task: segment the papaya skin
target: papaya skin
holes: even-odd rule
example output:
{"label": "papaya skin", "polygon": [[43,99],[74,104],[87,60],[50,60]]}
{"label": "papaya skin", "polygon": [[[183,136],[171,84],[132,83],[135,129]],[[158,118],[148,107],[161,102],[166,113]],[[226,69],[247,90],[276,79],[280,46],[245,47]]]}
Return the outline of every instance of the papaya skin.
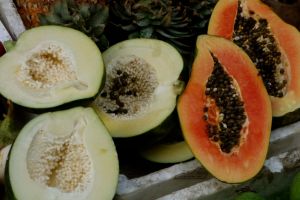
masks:
{"label": "papaya skin", "polygon": [[[257,74],[257,70],[251,60],[242,50],[231,42],[223,38],[203,35],[198,37],[197,44],[197,53],[193,65],[190,79],[183,93],[179,98],[177,108],[184,137],[195,156],[208,171],[219,180],[230,183],[238,183],[246,181],[252,178],[259,172],[263,165],[267,153],[271,128],[271,121],[272,117],[271,108],[271,103],[269,97],[261,79]],[[247,113],[249,122],[248,127],[248,132],[245,139],[238,149],[232,153],[228,154],[222,152],[218,146],[211,142],[206,131],[206,123],[202,117],[204,114],[203,108],[204,106],[206,82],[212,71],[214,64],[210,52],[214,54],[227,71],[229,75],[233,77],[237,83],[242,97],[244,101],[245,112]]]}
{"label": "papaya skin", "polygon": [[[300,107],[300,79],[298,76],[300,73],[300,34],[295,27],[286,23],[268,6],[259,0],[245,0],[245,3],[249,10],[254,11],[259,16],[267,20],[271,31],[273,34],[277,42],[281,52],[287,61],[287,65],[286,70],[288,75],[287,94],[281,98],[271,96],[272,108],[273,117],[279,117],[296,110]],[[228,39],[232,39],[233,31],[237,10],[238,0],[219,0],[213,12],[209,23],[208,34],[224,37]],[[223,17],[229,15],[227,14],[230,13],[229,17]]]}

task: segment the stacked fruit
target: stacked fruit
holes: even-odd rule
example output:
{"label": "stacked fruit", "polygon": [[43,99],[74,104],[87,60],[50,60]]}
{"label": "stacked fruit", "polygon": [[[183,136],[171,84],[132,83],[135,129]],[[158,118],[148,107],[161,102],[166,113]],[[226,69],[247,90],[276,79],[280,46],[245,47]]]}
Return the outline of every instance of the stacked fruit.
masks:
{"label": "stacked fruit", "polygon": [[[8,178],[5,183],[13,189],[7,193],[9,199],[45,199],[46,190],[54,187],[57,191],[52,194],[57,197],[72,198],[74,194],[79,199],[91,198],[96,199],[109,199],[113,197],[118,178],[118,160],[116,150],[111,137],[93,109],[89,107],[84,108],[73,105],[68,110],[62,108],[58,111],[49,113],[44,110],[39,110],[40,115],[32,112],[34,110],[52,108],[68,102],[92,97],[98,92],[103,79],[104,71],[102,56],[99,50],[93,41],[81,32],[68,28],[56,26],[47,26],[29,30],[23,33],[11,50],[2,56],[0,60],[1,72],[1,94],[20,106],[18,110],[29,113],[33,119],[25,125],[19,133],[11,148],[5,172]],[[11,117],[10,106],[8,110],[4,100],[2,108],[5,118],[1,120],[1,141],[5,142],[14,137],[11,126],[17,119]],[[25,188],[18,183],[28,183]],[[5,159],[4,152],[0,159]],[[31,38],[35,38],[34,43]],[[108,180],[103,183],[103,179]]]}
{"label": "stacked fruit", "polygon": [[[272,115],[286,119],[286,115],[293,115],[292,119],[297,120],[295,113],[299,112],[300,102],[300,81],[295,77],[299,74],[300,52],[300,35],[297,29],[281,20],[271,9],[258,0],[219,0],[211,16],[208,31],[209,36],[199,36],[197,43],[197,54],[195,58],[190,79],[188,84],[178,103],[179,116],[184,135],[194,154],[209,171],[221,180],[228,182],[241,182],[254,176],[262,167],[267,151],[271,126]],[[249,71],[254,67],[254,72]],[[198,118],[203,117],[204,121]]]}
{"label": "stacked fruit", "polygon": [[[0,94],[14,103],[22,111],[34,114],[33,119],[22,128],[11,149],[6,170],[7,184],[11,189],[10,196],[19,199],[47,198],[45,196],[84,199],[112,199],[117,182],[118,162],[115,144],[122,150],[131,149],[141,151],[142,156],[154,162],[182,162],[195,156],[209,172],[221,181],[235,183],[246,181],[253,177],[261,170],[267,153],[271,128],[272,116],[281,117],[290,112],[294,114],[300,106],[300,80],[296,78],[300,68],[300,36],[298,30],[285,23],[268,7],[258,0],[219,0],[215,7],[216,0],[198,1],[194,0],[184,1],[171,0],[155,1],[140,0],[102,1],[53,1],[16,1],[20,13],[29,28],[20,37],[13,48],[0,59]],[[20,182],[26,182],[31,192],[25,191]],[[206,33],[209,18],[208,35],[200,35]]]}

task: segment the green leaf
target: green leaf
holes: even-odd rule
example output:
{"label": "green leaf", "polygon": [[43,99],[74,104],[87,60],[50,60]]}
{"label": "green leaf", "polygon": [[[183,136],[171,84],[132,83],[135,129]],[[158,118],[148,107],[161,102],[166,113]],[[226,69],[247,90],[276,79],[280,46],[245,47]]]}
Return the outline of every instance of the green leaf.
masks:
{"label": "green leaf", "polygon": [[93,14],[91,18],[88,23],[91,27],[96,27],[107,23],[109,14],[109,11],[107,6],[105,6],[105,7],[97,9],[97,12]]}
{"label": "green leaf", "polygon": [[193,36],[191,34],[181,35],[173,34],[167,30],[157,29],[155,30],[161,35],[167,38],[173,39],[177,39],[175,38],[179,39],[183,37],[189,37]]}
{"label": "green leaf", "polygon": [[40,24],[43,25],[47,25],[48,23],[48,21],[45,15],[43,14],[42,14],[38,16],[39,18]]}
{"label": "green leaf", "polygon": [[134,24],[127,24],[129,25],[125,25],[121,27],[122,29],[126,31],[131,32],[137,29],[139,27]]}
{"label": "green leaf", "polygon": [[97,26],[92,28],[92,32],[94,36],[99,36],[103,34],[105,26],[106,25],[102,24]]}
{"label": "green leaf", "polygon": [[67,1],[65,0],[61,2],[61,10],[60,15],[64,22],[65,21],[70,21],[72,20],[72,16],[70,14]]}
{"label": "green leaf", "polygon": [[80,6],[79,11],[80,14],[83,18],[88,19],[90,17],[91,13],[90,14],[90,9],[89,5],[85,4],[84,4]]}
{"label": "green leaf", "polygon": [[139,32],[134,32],[128,35],[128,39],[139,38],[140,38],[140,36]]}
{"label": "green leaf", "polygon": [[85,21],[80,14],[77,14],[73,16],[73,21],[74,25],[76,25],[78,27],[84,27],[85,25]]}
{"label": "green leaf", "polygon": [[146,27],[148,28],[141,29],[140,33],[140,37],[145,38],[152,38],[153,32],[154,32],[154,28],[152,27]]}
{"label": "green leaf", "polygon": [[53,13],[44,17],[46,18],[46,19],[48,23],[47,24],[59,25],[63,25],[63,22],[61,18],[57,15]]}
{"label": "green leaf", "polygon": [[192,37],[198,34],[194,33],[193,33],[188,29],[182,29],[178,30],[178,29],[171,28],[167,30],[169,34],[170,33],[172,35],[178,36],[176,37],[179,38],[185,38]]}
{"label": "green leaf", "polygon": [[150,25],[151,21],[147,18],[137,21],[136,22],[137,25],[141,27],[145,27]]}
{"label": "green leaf", "polygon": [[56,15],[60,15],[62,8],[62,1],[58,1],[54,4],[53,5],[50,10],[52,11],[50,12]]}
{"label": "green leaf", "polygon": [[105,35],[101,35],[101,37],[99,39],[98,45],[101,51],[106,50],[109,46],[109,42]]}

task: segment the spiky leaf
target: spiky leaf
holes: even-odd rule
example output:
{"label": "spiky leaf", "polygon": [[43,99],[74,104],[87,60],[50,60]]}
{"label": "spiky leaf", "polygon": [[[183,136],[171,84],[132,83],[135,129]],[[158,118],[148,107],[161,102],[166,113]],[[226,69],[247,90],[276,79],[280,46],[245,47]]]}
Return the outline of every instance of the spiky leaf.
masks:
{"label": "spiky leaf", "polygon": [[105,35],[104,34],[104,30],[106,26],[108,19],[109,13],[109,9],[107,5],[103,4],[96,4],[78,3],[74,0],[61,0],[52,5],[49,13],[45,14],[41,14],[39,17],[41,25],[49,25],[51,24],[65,26],[73,28],[83,32],[96,42],[101,50],[105,50],[109,45]]}

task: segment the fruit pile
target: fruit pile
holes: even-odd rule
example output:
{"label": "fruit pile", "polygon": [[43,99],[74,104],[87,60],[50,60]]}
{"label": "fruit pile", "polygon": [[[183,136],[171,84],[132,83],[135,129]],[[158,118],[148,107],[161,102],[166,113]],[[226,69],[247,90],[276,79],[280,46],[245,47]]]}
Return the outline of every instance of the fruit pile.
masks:
{"label": "fruit pile", "polygon": [[[300,79],[296,77],[300,72],[300,35],[297,29],[281,20],[270,8],[259,0],[193,0],[183,1],[171,0],[155,1],[139,0],[103,1],[66,0],[56,1],[36,1],[16,0],[17,9],[28,28],[0,59],[0,92],[1,96],[0,119],[0,148],[14,141],[9,154],[5,172],[9,198],[29,200],[54,198],[73,199],[112,199],[117,185],[119,166],[118,154],[128,150],[137,151],[143,157],[153,162],[164,163],[182,162],[195,157],[215,178],[228,183],[239,183],[251,179],[261,170],[267,154],[271,129],[299,120],[300,104]],[[25,124],[16,129],[13,113],[15,109],[30,117]]]}

